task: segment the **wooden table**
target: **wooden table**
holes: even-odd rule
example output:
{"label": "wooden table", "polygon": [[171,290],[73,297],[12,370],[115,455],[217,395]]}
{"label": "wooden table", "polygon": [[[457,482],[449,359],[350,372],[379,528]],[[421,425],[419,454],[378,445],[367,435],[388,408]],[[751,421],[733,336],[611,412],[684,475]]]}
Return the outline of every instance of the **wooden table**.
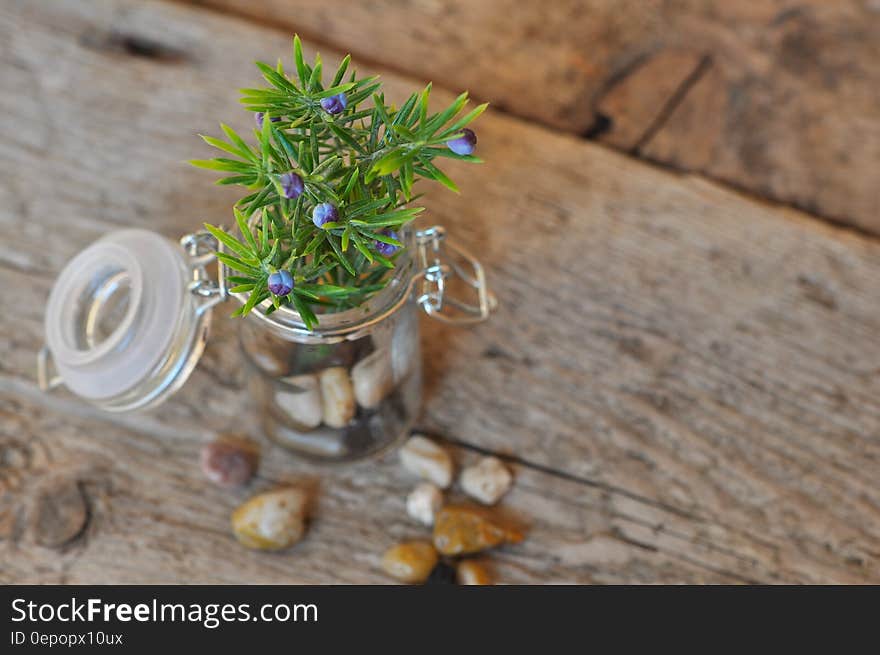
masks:
{"label": "wooden table", "polygon": [[[509,461],[517,484],[503,504],[530,525],[528,540],[496,552],[490,560],[502,582],[880,582],[880,243],[868,233],[877,226],[877,86],[845,86],[858,130],[827,115],[824,95],[812,115],[829,121],[830,137],[811,132],[802,153],[857,144],[842,173],[832,161],[816,159],[831,188],[797,172],[808,164],[787,152],[798,135],[780,128],[780,142],[769,131],[764,151],[774,178],[764,188],[706,166],[678,165],[674,135],[644,139],[644,129],[579,135],[594,120],[557,121],[533,97],[489,112],[479,122],[481,168],[450,168],[463,193],[431,189],[426,220],[443,224],[481,256],[502,306],[490,323],[465,331],[423,320],[428,397],[419,427],[448,441],[461,464],[493,451]],[[212,186],[209,176],[181,162],[209,153],[194,135],[215,132],[219,119],[241,129],[253,118],[237,106],[237,89],[257,82],[253,59],[290,58],[283,3],[212,0],[215,9],[162,2],[5,2],[0,8],[0,582],[218,583],[386,582],[378,566],[382,550],[399,539],[425,534],[405,516],[404,499],[413,482],[392,457],[345,468],[314,468],[264,442],[259,478],[247,490],[223,491],[208,484],[197,470],[200,444],[223,431],[258,434],[249,411],[232,320],[220,310],[206,354],[184,390],[149,415],[106,415],[64,393],[42,394],[34,381],[46,295],[65,261],[109,229],[148,227],[172,238],[228,215],[235,191]],[[483,61],[457,78],[456,49],[442,50],[420,70],[413,45],[428,28],[394,31],[388,61],[328,13],[327,3],[288,3],[299,10],[302,32],[366,52],[361,63],[383,74],[389,93],[399,100],[442,63],[435,79],[449,86],[468,83],[478,96],[485,78],[489,96],[506,94]],[[229,533],[229,511],[254,492],[290,482],[314,485],[318,497],[309,537],[280,555],[245,551]],[[652,135],[663,135],[668,115],[651,118],[623,93],[600,95],[606,111],[635,112]],[[853,7],[826,12],[816,3],[787,20],[829,26],[857,23]],[[809,207],[811,194],[843,199],[816,213],[859,228],[836,226],[761,196]],[[663,54],[663,66],[710,79],[692,52]],[[783,78],[797,91],[814,85],[812,68]],[[712,112],[684,114],[704,136]],[[567,107],[596,93],[584,86],[582,95],[565,88]],[[400,9],[400,20],[435,6],[421,2]],[[876,50],[876,20],[858,24]],[[680,82],[656,91],[660,97],[690,90]],[[365,25],[364,3],[345,3]],[[768,131],[787,122],[772,110]],[[338,49],[322,46],[325,61],[337,60]],[[749,67],[768,64],[759,54],[749,54]],[[588,69],[591,52],[582,50],[578,65]]]}

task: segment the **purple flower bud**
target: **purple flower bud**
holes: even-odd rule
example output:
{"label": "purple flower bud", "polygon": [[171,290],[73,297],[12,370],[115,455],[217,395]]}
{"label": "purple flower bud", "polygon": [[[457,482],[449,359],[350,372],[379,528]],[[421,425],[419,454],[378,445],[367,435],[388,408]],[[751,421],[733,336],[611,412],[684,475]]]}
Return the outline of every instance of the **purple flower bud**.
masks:
{"label": "purple flower bud", "polygon": [[[256,112],[255,116],[255,120],[258,128],[262,130],[264,116],[265,116],[264,112]],[[279,117],[271,117],[270,120],[272,122],[278,122],[282,119]]]}
{"label": "purple flower bud", "polygon": [[336,95],[320,99],[320,106],[328,113],[333,115],[341,113],[347,106],[347,98],[344,92]]}
{"label": "purple flower bud", "polygon": [[290,272],[286,270],[281,270],[270,274],[267,281],[269,290],[274,296],[286,296],[292,291],[294,284],[292,276]]}
{"label": "purple flower bud", "polygon": [[313,224],[320,228],[329,222],[337,222],[339,218],[338,210],[335,206],[329,203],[322,203],[315,206],[312,215]]}
{"label": "purple flower bud", "polygon": [[[397,246],[376,240],[374,240],[374,249],[381,255],[385,257],[389,257],[395,253],[400,248]],[[399,241],[399,235],[388,227],[379,233],[383,235]]]}
{"label": "purple flower bud", "polygon": [[462,136],[458,138],[447,141],[446,144],[451,151],[459,155],[469,155],[473,153],[475,146],[477,142],[477,138],[474,132],[467,128],[461,129]]}
{"label": "purple flower bud", "polygon": [[304,184],[302,178],[297,174],[291,171],[291,172],[284,173],[279,176],[279,183],[285,198],[292,199],[296,199],[304,192]]}

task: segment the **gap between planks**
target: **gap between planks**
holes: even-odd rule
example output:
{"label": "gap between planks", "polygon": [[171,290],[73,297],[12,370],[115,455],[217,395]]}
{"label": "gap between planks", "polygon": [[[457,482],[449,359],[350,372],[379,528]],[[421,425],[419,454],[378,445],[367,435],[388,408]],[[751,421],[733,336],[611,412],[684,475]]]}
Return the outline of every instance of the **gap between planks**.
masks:
{"label": "gap between planks", "polygon": [[[641,152],[652,136],[658,132],[691,90],[712,65],[711,55],[702,57],[695,68],[684,80],[655,120],[641,137],[634,148],[627,150],[615,148],[601,142],[597,137],[601,130],[596,130],[599,119],[579,134],[565,130],[543,122],[530,119],[510,111],[507,107],[499,104],[490,105],[495,113],[536,125],[551,132],[574,137],[594,144],[599,147],[651,165],[663,171],[700,178],[754,201],[761,202],[773,207],[793,209],[820,221],[880,244],[880,236],[843,217],[822,214],[794,202],[784,202],[756,194],[741,184],[703,172],[683,169],[671,163],[659,161]],[[158,0],[164,3],[183,4],[196,10],[236,20],[279,33],[294,35],[289,30],[259,16],[229,7],[223,7],[182,0]],[[402,78],[419,79],[419,75],[398,66],[392,61],[381,61],[365,54],[352,52],[352,57],[359,64],[378,70],[385,70]],[[319,34],[307,29],[297,29],[296,33],[314,46],[326,48],[336,54],[347,51],[347,46],[327,40]],[[436,79],[438,87],[453,89],[457,86],[453,80]],[[608,81],[608,88],[626,74],[622,74]],[[477,94],[471,94],[471,98],[478,102],[486,101]],[[601,93],[596,101],[601,100]]]}

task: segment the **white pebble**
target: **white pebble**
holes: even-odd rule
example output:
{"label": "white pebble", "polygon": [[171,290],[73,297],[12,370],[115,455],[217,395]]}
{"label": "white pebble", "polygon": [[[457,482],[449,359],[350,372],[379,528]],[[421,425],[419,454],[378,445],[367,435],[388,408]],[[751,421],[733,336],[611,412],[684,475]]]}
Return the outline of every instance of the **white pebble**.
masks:
{"label": "white pebble", "polygon": [[417,435],[410,438],[404,446],[399,451],[401,462],[405,469],[416,475],[433,483],[442,489],[448,488],[452,481],[453,463],[449,453],[427,437]]}
{"label": "white pebble", "polygon": [[313,375],[300,375],[281,379],[283,384],[275,394],[276,404],[299,426],[304,429],[316,428],[322,422],[323,412],[321,394],[317,377]]}
{"label": "white pebble", "polygon": [[352,368],[351,376],[355,397],[360,406],[369,409],[376,408],[392,389],[393,379],[389,352],[385,349],[379,349],[360,361]]}
{"label": "white pebble", "polygon": [[356,408],[353,390],[348,372],[344,367],[332,367],[322,371],[319,375],[323,412],[323,420],[326,425],[335,428],[343,428],[351,421],[355,414]]}
{"label": "white pebble", "polygon": [[406,510],[410,517],[427,526],[433,525],[435,515],[443,505],[443,496],[441,490],[435,485],[429,482],[418,484],[408,496],[406,502]]}
{"label": "white pebble", "polygon": [[493,505],[510,489],[513,479],[511,473],[497,457],[484,457],[474,466],[466,468],[461,472],[460,483],[465,493],[485,505]]}

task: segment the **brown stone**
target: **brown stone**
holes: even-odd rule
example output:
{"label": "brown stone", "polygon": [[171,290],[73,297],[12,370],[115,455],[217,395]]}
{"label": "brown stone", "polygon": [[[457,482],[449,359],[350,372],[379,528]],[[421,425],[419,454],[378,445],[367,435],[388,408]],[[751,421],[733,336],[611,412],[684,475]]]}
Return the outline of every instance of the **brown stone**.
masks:
{"label": "brown stone", "polygon": [[232,515],[232,525],[235,535],[239,542],[248,547],[261,550],[280,550],[288,547],[300,540],[305,533],[306,504],[307,500],[305,492],[295,488],[285,488],[255,496],[237,508]]}
{"label": "brown stone", "polygon": [[224,437],[203,445],[200,455],[200,460],[202,471],[209,480],[221,486],[228,487],[233,487],[245,484],[251,479],[255,472],[258,464],[259,454],[256,444],[244,438],[238,437]]}
{"label": "brown stone", "polygon": [[521,532],[507,525],[487,510],[462,506],[447,506],[440,510],[435,520],[433,539],[435,547],[442,555],[460,555],[479,552],[506,543],[517,543],[525,537]]}
{"label": "brown stone", "polygon": [[494,584],[493,580],[487,569],[478,561],[468,559],[460,562],[456,568],[457,580],[458,584],[463,585],[490,585]]}
{"label": "brown stone", "polygon": [[390,548],[383,556],[382,567],[389,575],[405,583],[416,584],[422,583],[427,579],[438,560],[437,552],[430,542],[417,540],[398,544]]}

